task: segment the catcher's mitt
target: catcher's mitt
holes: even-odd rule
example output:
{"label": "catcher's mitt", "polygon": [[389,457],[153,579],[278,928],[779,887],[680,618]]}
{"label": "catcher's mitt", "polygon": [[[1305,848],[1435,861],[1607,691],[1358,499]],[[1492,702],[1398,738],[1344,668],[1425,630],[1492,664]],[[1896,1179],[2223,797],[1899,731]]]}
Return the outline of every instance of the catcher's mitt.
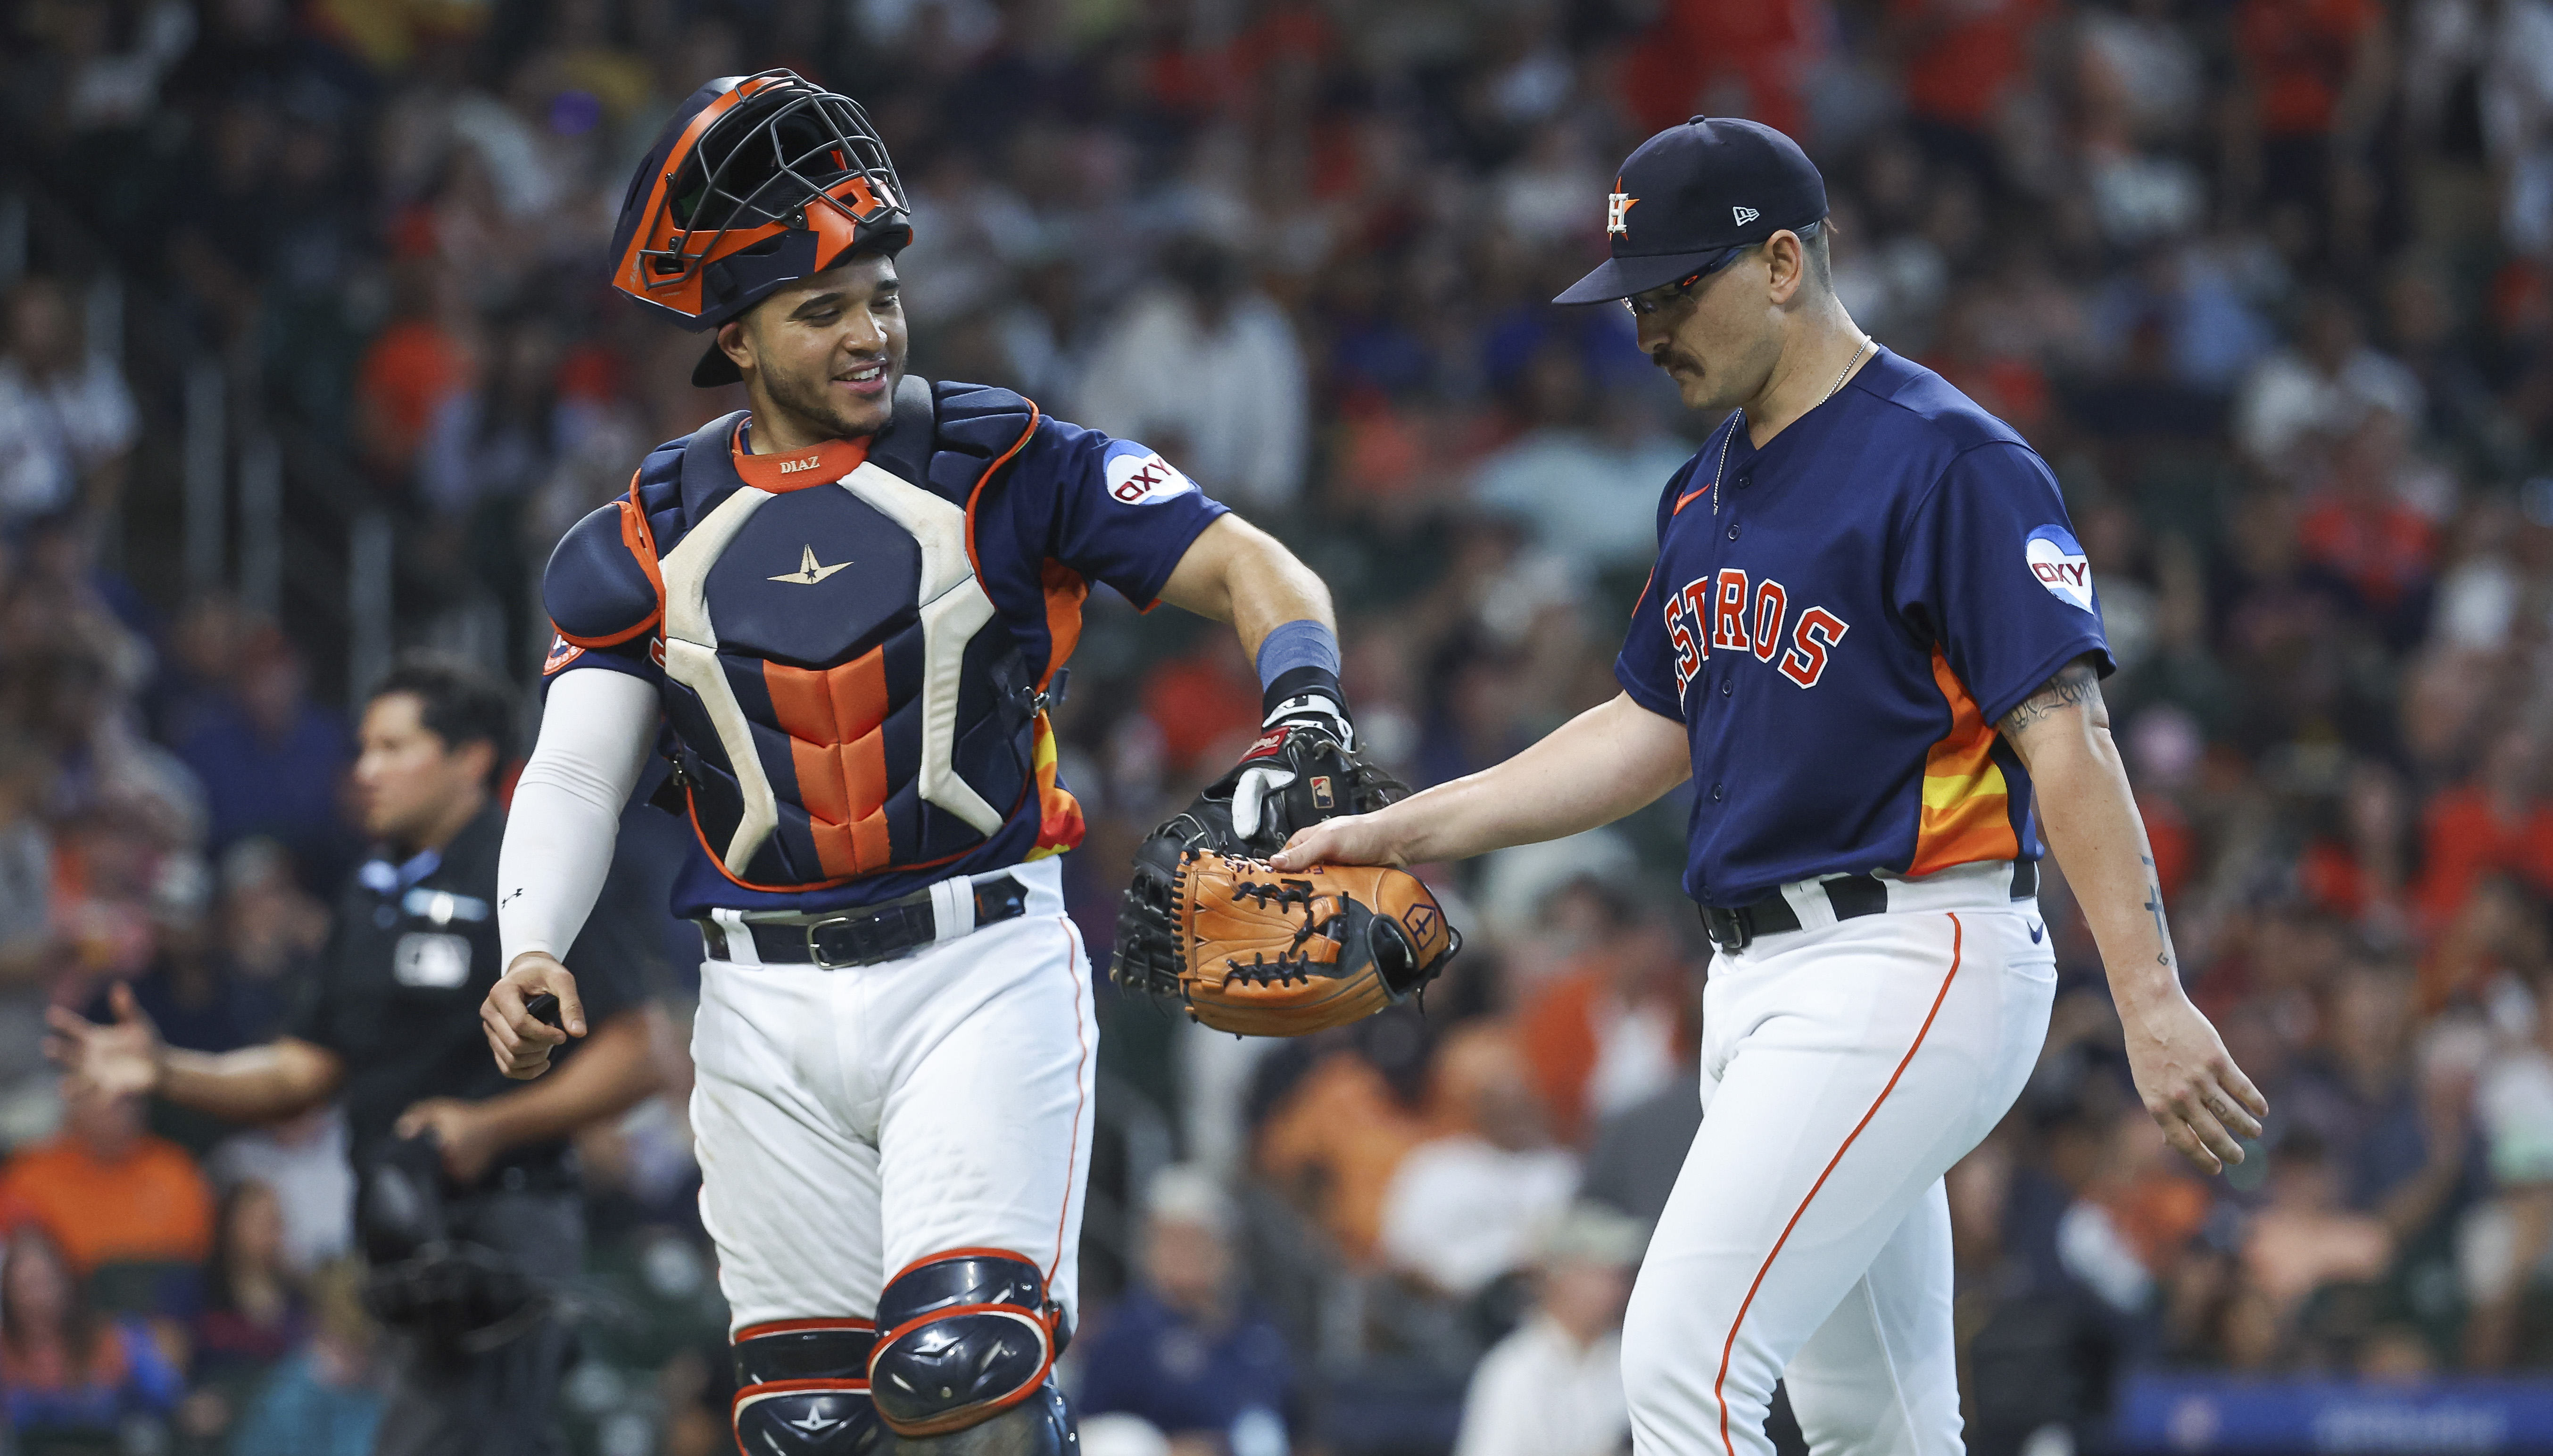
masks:
{"label": "catcher's mitt", "polygon": [[1128,889],[1121,900],[1110,978],[1124,990],[1162,994],[1173,992],[1182,974],[1181,941],[1173,907],[1173,882],[1185,853],[1196,852],[1262,858],[1282,847],[1295,831],[1333,816],[1373,812],[1408,795],[1408,786],[1354,754],[1333,720],[1296,720],[1268,727],[1238,763],[1178,815],[1159,826],[1138,849]]}
{"label": "catcher's mitt", "polygon": [[1193,1019],[1212,1029],[1246,1035],[1294,1036],[1354,1022],[1422,991],[1460,948],[1460,937],[1425,884],[1404,870],[1381,866],[1322,865],[1297,873],[1281,872],[1263,860],[1190,850],[1179,858],[1170,878],[1176,956],[1172,973],[1140,988],[1183,1004]]}

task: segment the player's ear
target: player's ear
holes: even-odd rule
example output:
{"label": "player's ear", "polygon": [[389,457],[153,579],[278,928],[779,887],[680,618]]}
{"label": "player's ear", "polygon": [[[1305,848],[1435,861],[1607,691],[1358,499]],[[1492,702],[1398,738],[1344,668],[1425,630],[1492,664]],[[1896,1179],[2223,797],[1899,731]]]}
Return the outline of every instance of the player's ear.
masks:
{"label": "player's ear", "polygon": [[740,370],[753,368],[754,363],[753,342],[741,318],[722,324],[715,335],[716,344]]}
{"label": "player's ear", "polygon": [[1807,264],[1805,245],[1797,233],[1785,229],[1766,241],[1764,248],[1768,270],[1768,284],[1771,300],[1777,306],[1786,305],[1798,294],[1806,281]]}

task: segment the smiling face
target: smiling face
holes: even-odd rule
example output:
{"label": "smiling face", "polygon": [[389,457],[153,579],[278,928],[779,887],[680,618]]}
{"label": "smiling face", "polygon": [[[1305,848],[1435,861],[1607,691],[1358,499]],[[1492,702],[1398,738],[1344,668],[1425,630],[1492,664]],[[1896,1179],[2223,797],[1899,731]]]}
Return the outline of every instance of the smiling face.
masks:
{"label": "smiling face", "polygon": [[717,342],[741,370],[753,402],[756,447],[767,450],[799,449],[825,440],[872,435],[889,423],[895,385],[904,372],[908,336],[894,261],[878,254],[863,254],[822,274],[784,285],[740,318],[720,328]]}

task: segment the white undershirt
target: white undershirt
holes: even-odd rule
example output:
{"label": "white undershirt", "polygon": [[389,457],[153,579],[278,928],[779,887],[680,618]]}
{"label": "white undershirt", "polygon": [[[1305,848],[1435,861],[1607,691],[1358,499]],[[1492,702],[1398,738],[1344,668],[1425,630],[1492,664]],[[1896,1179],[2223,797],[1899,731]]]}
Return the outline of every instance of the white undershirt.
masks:
{"label": "white undershirt", "polygon": [[509,966],[522,952],[537,952],[563,957],[593,910],[610,865],[621,811],[640,776],[657,731],[660,710],[656,688],[624,672],[598,669],[567,672],[550,685],[536,746],[517,781],[500,856],[499,926],[502,963]]}

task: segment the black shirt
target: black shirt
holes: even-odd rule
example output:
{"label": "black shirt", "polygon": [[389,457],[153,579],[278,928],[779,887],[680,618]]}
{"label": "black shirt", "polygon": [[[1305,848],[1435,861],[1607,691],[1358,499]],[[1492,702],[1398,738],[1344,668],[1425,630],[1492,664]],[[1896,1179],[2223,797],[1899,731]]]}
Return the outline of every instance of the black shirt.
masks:
{"label": "black shirt", "polygon": [[[477,1010],[502,970],[495,909],[503,814],[492,803],[443,848],[395,864],[381,850],[351,877],[340,899],[327,955],[305,983],[283,1032],[332,1051],[346,1064],[344,1088],[355,1164],[361,1169],[389,1138],[399,1115],[430,1096],[482,1100],[523,1087],[497,1069]],[[565,959],[575,972],[590,1034],[643,999],[642,966],[662,954],[656,943],[661,916],[624,903],[633,897],[629,877],[616,863],[594,915]],[[568,1180],[567,1144],[562,1140],[508,1149],[492,1165],[489,1185],[562,1185]],[[576,1053],[574,1041],[554,1059],[554,1066]]]}

